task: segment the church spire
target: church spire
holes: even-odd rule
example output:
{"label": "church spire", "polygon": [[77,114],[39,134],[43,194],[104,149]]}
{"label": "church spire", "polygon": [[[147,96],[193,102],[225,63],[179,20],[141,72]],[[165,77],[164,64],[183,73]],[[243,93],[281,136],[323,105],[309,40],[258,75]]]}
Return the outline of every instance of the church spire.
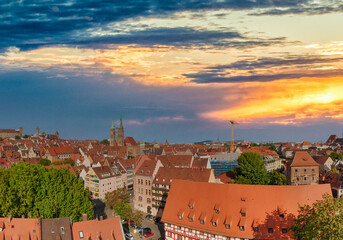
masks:
{"label": "church spire", "polygon": [[114,121],[113,119],[112,122],[111,129],[114,129],[115,128]]}
{"label": "church spire", "polygon": [[123,128],[122,117],[120,117],[120,128]]}

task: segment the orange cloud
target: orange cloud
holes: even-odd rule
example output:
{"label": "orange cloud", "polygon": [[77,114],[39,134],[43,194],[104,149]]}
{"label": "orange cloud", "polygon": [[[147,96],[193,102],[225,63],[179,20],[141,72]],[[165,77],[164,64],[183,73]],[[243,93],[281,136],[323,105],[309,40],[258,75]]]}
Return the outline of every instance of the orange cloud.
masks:
{"label": "orange cloud", "polygon": [[242,94],[237,96],[232,102],[227,101],[228,107],[223,109],[201,113],[200,116],[209,119],[217,121],[222,121],[232,119],[242,123],[251,124],[301,124],[316,119],[343,119],[343,78],[316,79],[306,78],[296,80],[284,80],[262,83],[232,84],[231,88],[239,88]]}

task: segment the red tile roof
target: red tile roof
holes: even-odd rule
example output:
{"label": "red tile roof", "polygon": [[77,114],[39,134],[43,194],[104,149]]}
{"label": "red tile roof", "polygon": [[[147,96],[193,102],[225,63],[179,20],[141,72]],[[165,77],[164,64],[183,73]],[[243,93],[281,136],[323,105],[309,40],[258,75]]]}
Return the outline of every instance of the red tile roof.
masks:
{"label": "red tile roof", "polygon": [[[235,184],[224,184],[184,181],[185,180],[174,180],[171,186],[162,219],[162,222],[193,229],[209,233],[239,238],[275,239],[276,237],[292,237],[291,233],[282,234],[281,229],[276,227],[283,224],[288,225],[284,228],[289,228],[293,222],[294,217],[298,215],[298,204],[310,204],[322,198],[323,193],[331,194],[330,184],[294,186],[245,185]],[[260,231],[254,234],[253,225],[258,225]],[[275,225],[274,233],[268,233],[268,228]],[[215,217],[218,225],[214,227],[211,220]],[[191,213],[195,216],[191,222],[187,216]],[[230,230],[226,228],[225,222],[231,222]],[[244,226],[244,231],[239,228],[239,224]],[[201,224],[200,218],[204,220],[204,224]],[[191,210],[189,202],[193,202]],[[285,218],[280,217],[281,212]],[[215,207],[220,208],[216,211]]]}
{"label": "red tile roof", "polygon": [[292,162],[290,165],[291,167],[304,166],[319,166],[319,164],[312,158],[308,152],[302,151],[296,151]]}
{"label": "red tile roof", "polygon": [[[99,221],[98,219],[93,220],[78,222],[74,223],[72,227],[73,236],[73,240],[96,240],[100,239],[117,240],[124,240],[124,236],[119,217],[111,218]],[[83,237],[81,239],[81,233]]]}
{"label": "red tile roof", "polygon": [[2,230],[0,233],[0,238],[1,240],[6,239],[4,240],[11,239],[25,239],[40,240],[41,238],[41,224],[40,219],[36,218],[26,219],[28,218],[0,218],[0,228],[1,226]]}

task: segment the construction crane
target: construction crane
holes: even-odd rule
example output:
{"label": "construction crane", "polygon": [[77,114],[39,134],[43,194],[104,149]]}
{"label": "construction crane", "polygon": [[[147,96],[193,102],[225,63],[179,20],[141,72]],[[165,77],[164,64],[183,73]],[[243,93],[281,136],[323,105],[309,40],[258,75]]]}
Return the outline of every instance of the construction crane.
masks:
{"label": "construction crane", "polygon": [[235,121],[231,120],[229,120],[229,122],[231,125],[231,141],[230,152],[233,153],[235,149],[234,148],[234,125],[239,125],[239,123]]}

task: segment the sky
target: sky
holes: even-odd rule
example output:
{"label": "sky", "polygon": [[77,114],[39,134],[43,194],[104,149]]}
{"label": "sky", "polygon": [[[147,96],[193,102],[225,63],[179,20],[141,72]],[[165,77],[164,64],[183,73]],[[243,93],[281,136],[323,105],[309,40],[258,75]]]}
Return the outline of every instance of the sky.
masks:
{"label": "sky", "polygon": [[320,0],[187,0],[180,1],[140,0],[117,1],[113,0],[61,0],[57,1],[41,0],[0,1],[0,129],[15,128],[22,126],[25,134],[33,134],[37,125],[42,132],[53,133],[58,130],[63,139],[104,139],[109,137],[109,129],[113,119],[117,127],[122,116],[126,136],[131,136],[140,141],[153,141],[187,143],[205,140],[230,141],[231,129],[228,119],[239,123],[235,128],[235,138],[247,141],[263,142],[298,141],[326,141],[330,134],[343,135],[343,127],[343,3],[339,0],[324,1]]}

